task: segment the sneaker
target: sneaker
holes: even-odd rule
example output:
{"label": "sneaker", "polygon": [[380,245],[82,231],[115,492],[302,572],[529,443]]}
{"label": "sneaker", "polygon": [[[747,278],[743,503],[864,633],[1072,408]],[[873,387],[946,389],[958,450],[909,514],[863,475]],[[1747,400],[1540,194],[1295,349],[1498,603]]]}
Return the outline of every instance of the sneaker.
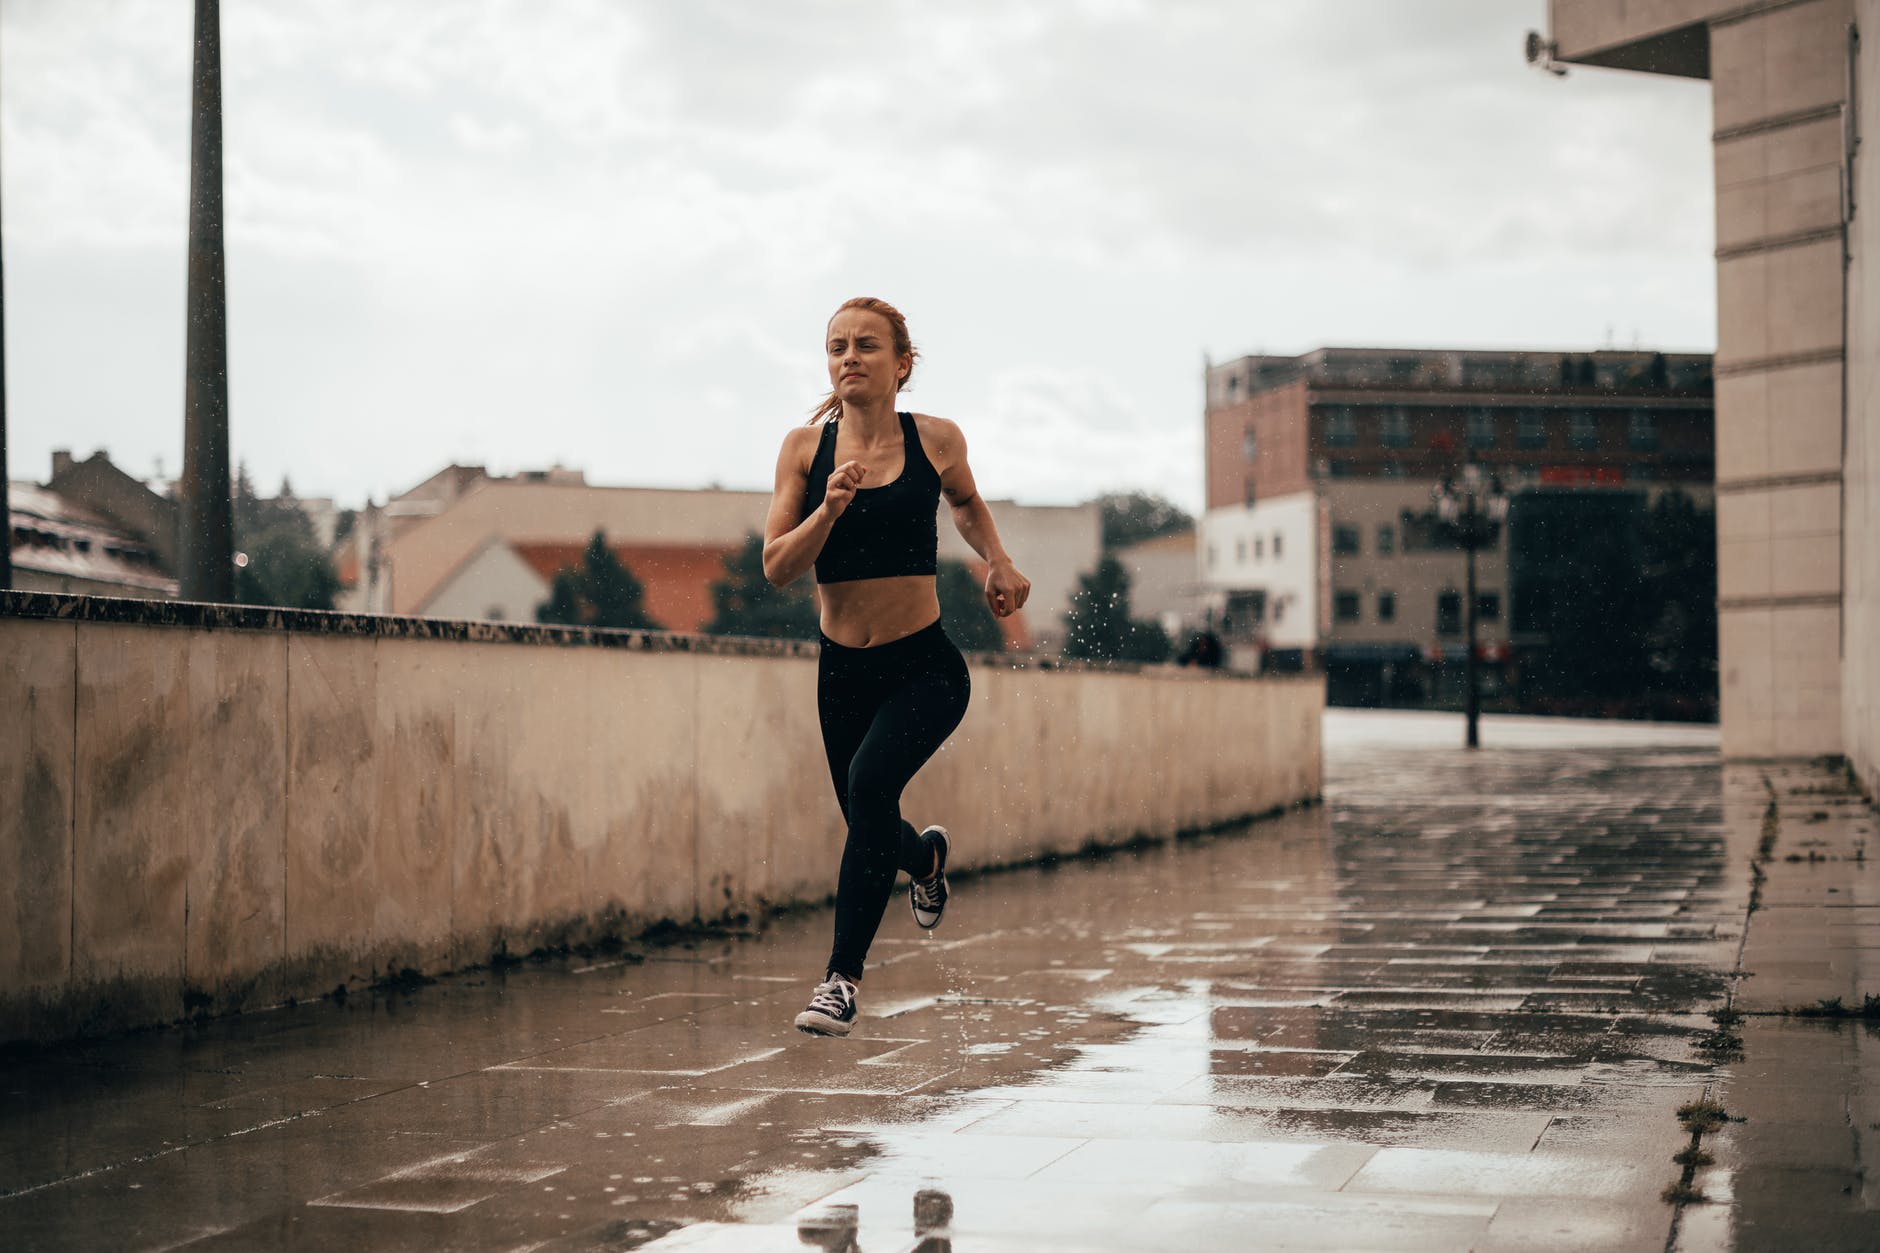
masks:
{"label": "sneaker", "polygon": [[950,847],[948,834],[945,828],[938,825],[931,825],[921,833],[922,837],[932,836],[938,859],[938,868],[929,878],[912,880],[910,886],[910,903],[915,922],[923,929],[931,929],[939,924],[948,900],[948,886],[945,873]]}
{"label": "sneaker", "polygon": [[830,971],[826,980],[816,988],[808,1005],[793,1021],[796,1028],[806,1033],[844,1037],[849,1034],[857,1018],[857,986],[840,975]]}

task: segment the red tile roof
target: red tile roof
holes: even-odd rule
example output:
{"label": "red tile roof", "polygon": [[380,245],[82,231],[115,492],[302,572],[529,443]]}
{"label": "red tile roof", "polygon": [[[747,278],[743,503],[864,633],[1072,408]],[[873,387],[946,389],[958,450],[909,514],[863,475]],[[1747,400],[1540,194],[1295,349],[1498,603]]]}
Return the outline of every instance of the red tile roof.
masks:
{"label": "red tile roof", "polygon": [[[724,578],[724,560],[738,551],[738,546],[625,543],[609,543],[610,550],[644,587],[644,609],[663,629],[681,632],[700,632],[715,613],[710,590],[712,583]],[[545,580],[551,582],[559,569],[579,567],[586,543],[548,542],[514,542],[511,548]]]}

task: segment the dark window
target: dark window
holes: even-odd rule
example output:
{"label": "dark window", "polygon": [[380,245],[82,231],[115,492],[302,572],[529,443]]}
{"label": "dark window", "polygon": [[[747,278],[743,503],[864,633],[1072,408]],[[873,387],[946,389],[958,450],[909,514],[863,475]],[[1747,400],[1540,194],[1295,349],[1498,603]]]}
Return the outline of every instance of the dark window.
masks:
{"label": "dark window", "polygon": [[1325,410],[1325,443],[1331,447],[1354,447],[1357,443],[1357,432],[1355,420],[1350,410],[1343,407],[1336,407]]}
{"label": "dark window", "polygon": [[1353,477],[1356,469],[1356,463],[1346,460],[1333,460],[1328,463],[1328,473],[1331,478],[1338,479]]}
{"label": "dark window", "polygon": [[1439,593],[1437,600],[1437,614],[1436,629],[1439,635],[1450,635],[1459,634],[1461,630],[1462,604],[1461,594],[1454,590],[1446,590]]}
{"label": "dark window", "polygon": [[1388,478],[1405,478],[1405,471],[1402,463],[1393,460],[1381,463],[1379,469],[1382,476]]}
{"label": "dark window", "polygon": [[1378,556],[1388,556],[1395,553],[1395,530],[1391,524],[1379,524],[1376,529],[1376,541],[1375,550]]}
{"label": "dark window", "polygon": [[1360,594],[1355,591],[1335,591],[1334,596],[1334,617],[1339,622],[1354,622],[1360,618]]}
{"label": "dark window", "polygon": [[1252,508],[1256,500],[1256,491],[1254,482],[1247,479],[1244,483],[1243,503],[1245,507]]}
{"label": "dark window", "polygon": [[1496,438],[1493,411],[1482,409],[1476,409],[1469,412],[1467,420],[1467,443],[1470,448],[1489,448],[1495,446]]}
{"label": "dark window", "polygon": [[1256,536],[1253,541],[1254,549],[1254,556],[1256,560],[1263,558],[1264,554],[1264,541],[1262,537]]}
{"label": "dark window", "polygon": [[1552,589],[1540,586],[1529,586],[1514,603],[1514,630],[1524,632],[1542,632],[1550,629],[1552,622]]}
{"label": "dark window", "polygon": [[1358,528],[1336,523],[1333,528],[1332,545],[1333,552],[1338,555],[1358,555],[1360,551],[1360,534]]}
{"label": "dark window", "polygon": [[1276,559],[1280,557],[1282,553],[1282,535],[1276,532],[1273,536],[1273,554]]}
{"label": "dark window", "polygon": [[1236,561],[1243,564],[1247,559],[1247,547],[1245,539],[1236,540]]}
{"label": "dark window", "polygon": [[1395,611],[1395,596],[1393,591],[1379,591],[1377,595],[1377,617],[1380,622],[1389,622],[1394,621]]}
{"label": "dark window", "polygon": [[1254,461],[1257,453],[1257,439],[1255,431],[1247,428],[1243,433],[1242,448],[1244,460]]}
{"label": "dark window", "polygon": [[1547,443],[1547,435],[1545,414],[1535,411],[1523,411],[1517,417],[1517,446],[1526,449],[1544,448]]}
{"label": "dark window", "polygon": [[1501,614],[1501,599],[1499,593],[1490,592],[1486,593],[1478,593],[1476,597],[1476,613],[1479,621],[1499,621]]}
{"label": "dark window", "polygon": [[1380,418],[1380,443],[1386,448],[1404,448],[1410,445],[1410,427],[1407,413],[1401,407],[1384,410]]}
{"label": "dark window", "polygon": [[1584,451],[1596,450],[1599,446],[1599,440],[1595,416],[1591,411],[1578,410],[1571,415],[1570,442],[1574,449]]}
{"label": "dark window", "polygon": [[1630,448],[1635,451],[1654,451],[1660,446],[1654,415],[1650,410],[1639,409],[1631,411],[1629,424],[1628,439]]}

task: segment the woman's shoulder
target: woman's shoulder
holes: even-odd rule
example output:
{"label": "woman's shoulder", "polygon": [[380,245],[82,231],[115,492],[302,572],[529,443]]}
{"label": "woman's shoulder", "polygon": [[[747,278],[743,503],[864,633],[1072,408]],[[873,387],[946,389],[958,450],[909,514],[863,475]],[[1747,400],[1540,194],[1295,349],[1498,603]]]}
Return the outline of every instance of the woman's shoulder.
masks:
{"label": "woman's shoulder", "polygon": [[952,420],[932,415],[915,412],[911,414],[925,446],[931,449],[951,449],[963,444],[963,434],[958,424]]}

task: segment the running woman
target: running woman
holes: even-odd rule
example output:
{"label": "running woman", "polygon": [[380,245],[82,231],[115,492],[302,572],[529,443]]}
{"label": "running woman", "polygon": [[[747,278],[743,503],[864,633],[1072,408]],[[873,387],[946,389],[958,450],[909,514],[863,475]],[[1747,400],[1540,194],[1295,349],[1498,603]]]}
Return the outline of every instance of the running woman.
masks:
{"label": "running woman", "polygon": [[989,565],[984,596],[995,617],[1007,617],[1024,607],[1031,587],[1000,543],[989,509],[976,490],[960,428],[949,420],[895,409],[918,357],[901,313],[882,300],[858,297],[843,304],[828,323],[824,348],[832,390],[805,425],[783,440],[765,534],[764,571],[781,588],[815,567],[821,630],[817,705],[825,752],[847,833],[838,879],[833,945],[823,979],[794,1025],[808,1033],[845,1036],[853,1029],[866,956],[902,869],[911,876],[910,903],[916,924],[927,930],[938,925],[947,902],[948,832],[937,824],[917,832],[900,814],[900,797],[906,785],[960,723],[971,692],[967,666],[941,625],[936,589],[938,501],[944,494],[959,534]]}

